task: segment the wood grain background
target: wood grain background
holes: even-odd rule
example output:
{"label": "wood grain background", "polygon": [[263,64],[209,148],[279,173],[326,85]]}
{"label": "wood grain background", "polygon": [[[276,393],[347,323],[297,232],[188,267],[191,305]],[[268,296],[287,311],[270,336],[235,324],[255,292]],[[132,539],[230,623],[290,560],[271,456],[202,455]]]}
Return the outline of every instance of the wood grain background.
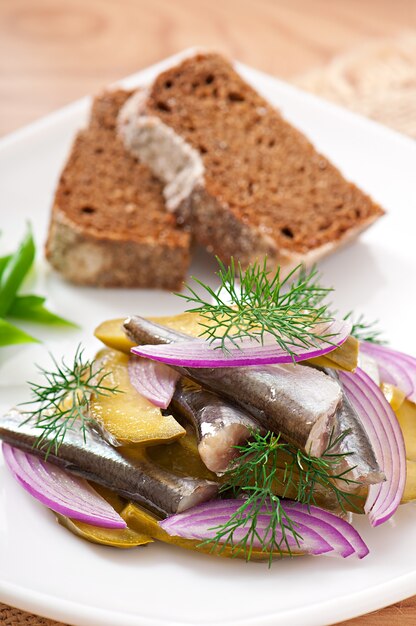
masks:
{"label": "wood grain background", "polygon": [[107,83],[134,72],[193,44],[213,47],[263,70],[284,78],[289,78],[328,62],[333,56],[351,49],[364,42],[416,27],[416,0],[0,0],[0,135],[8,132],[81,96],[98,90]]}
{"label": "wood grain background", "polygon": [[[189,46],[200,45],[215,48],[231,56],[287,80],[329,62],[335,55],[346,52],[366,42],[416,29],[416,0],[0,0],[0,135],[11,131],[79,97],[99,90],[108,83],[131,73]],[[348,622],[348,626],[414,626],[416,622],[416,597],[380,611]]]}

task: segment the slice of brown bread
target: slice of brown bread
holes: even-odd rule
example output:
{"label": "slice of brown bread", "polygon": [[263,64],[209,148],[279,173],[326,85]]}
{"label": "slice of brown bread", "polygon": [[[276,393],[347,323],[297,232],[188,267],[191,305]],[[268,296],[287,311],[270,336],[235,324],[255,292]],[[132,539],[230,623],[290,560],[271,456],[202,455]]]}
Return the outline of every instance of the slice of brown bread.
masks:
{"label": "slice of brown bread", "polygon": [[[339,170],[317,151],[305,136],[284,120],[277,110],[244,81],[224,58],[216,54],[197,54],[158,76],[148,91],[147,97],[135,96],[126,103],[119,118],[119,131],[127,148],[146,162],[166,185],[164,190],[168,205],[189,221],[193,235],[198,242],[217,254],[227,263],[233,255],[245,265],[266,254],[273,264],[279,263],[288,269],[302,261],[309,265],[356,235],[383,214],[383,210],[353,184],[345,180]],[[193,152],[193,164],[200,156],[202,163],[187,194],[171,192],[173,172],[171,163],[166,171],[167,158],[155,159],[158,141],[162,154],[168,147],[160,142],[163,134],[163,141],[172,140],[172,160],[178,162],[178,140]],[[184,168],[178,165],[180,174]]]}
{"label": "slice of brown bread", "polygon": [[178,227],[174,216],[166,210],[161,184],[146,165],[140,163],[126,151],[116,132],[116,121],[119,110],[131,93],[123,90],[105,92],[94,100],[89,127],[78,133],[57,188],[52,211],[46,254],[51,264],[70,281],[80,284],[113,287],[156,287],[170,289],[180,289],[189,263],[190,234]]}

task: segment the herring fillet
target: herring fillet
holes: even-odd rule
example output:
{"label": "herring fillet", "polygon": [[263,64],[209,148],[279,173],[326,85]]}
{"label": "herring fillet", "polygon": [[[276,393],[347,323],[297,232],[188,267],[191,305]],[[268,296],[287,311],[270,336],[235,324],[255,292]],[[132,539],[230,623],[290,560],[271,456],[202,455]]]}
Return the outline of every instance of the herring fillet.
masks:
{"label": "herring fillet", "polygon": [[[342,392],[340,384],[322,372],[305,366],[289,364],[227,368],[191,368],[173,367],[179,372],[231,401],[251,415],[266,429],[282,433],[283,437],[301,449],[315,456],[321,456],[327,447],[330,436],[337,426],[337,412],[342,402]],[[124,328],[131,339],[141,344],[165,344],[189,339],[188,335],[176,332],[137,316],[132,316],[125,321]]]}
{"label": "herring fillet", "polygon": [[[147,459],[144,454],[142,459],[134,461],[123,455],[120,449],[115,449],[90,429],[86,429],[85,437],[79,429],[67,431],[65,439],[56,455],[53,449],[46,460],[61,467],[69,472],[100,484],[128,499],[133,500],[163,517],[175,513],[180,512],[214,497],[218,491],[216,483],[202,479],[180,477],[162,469]],[[45,458],[45,450],[33,447],[41,432],[33,422],[22,423],[27,417],[15,409],[0,418],[0,438],[9,444],[32,454]]]}
{"label": "herring fillet", "polygon": [[[385,480],[385,475],[382,471],[377,461],[373,448],[363,427],[357,413],[348,398],[343,389],[342,392],[343,397],[342,404],[338,412],[338,421],[337,430],[335,436],[346,433],[333,449],[332,452],[344,455],[343,465],[347,465],[350,469],[349,477],[359,483],[370,484],[380,483]],[[336,371],[326,368],[324,371],[333,379],[339,381],[339,377]]]}
{"label": "herring fillet", "polygon": [[200,373],[195,369],[188,375],[210,389],[219,393],[253,415],[265,429],[282,433],[284,439],[292,443],[297,447],[314,456],[320,457],[327,448],[331,433],[336,428],[337,411],[343,398],[339,385],[333,385],[333,381],[318,371],[300,365],[269,365],[265,366],[252,366],[248,371],[246,367],[230,368],[219,368],[224,371],[218,372],[218,368],[205,369]]}
{"label": "herring fillet", "polygon": [[181,378],[177,386],[170,405],[170,409],[172,413],[186,418],[195,428],[198,440],[198,451],[206,467],[215,473],[222,473],[226,471],[230,463],[237,455],[236,445],[240,445],[248,440],[253,432],[260,429],[258,422],[252,418],[249,414],[215,394],[191,383]]}
{"label": "herring fillet", "polygon": [[[183,374],[231,401],[251,414],[264,428],[282,433],[283,437],[311,455],[319,457],[325,452],[330,438],[335,439],[342,433],[346,433],[330,453],[344,455],[338,469],[339,473],[346,471],[352,483],[342,482],[342,489],[354,492],[360,484],[373,484],[383,481],[385,477],[375,457],[374,451],[358,416],[351,406],[340,384],[336,371],[328,369],[324,371],[308,366],[290,364],[228,368],[175,368]],[[155,344],[189,340],[189,336],[164,327],[134,315],[125,321],[124,327],[129,337],[141,344]]]}

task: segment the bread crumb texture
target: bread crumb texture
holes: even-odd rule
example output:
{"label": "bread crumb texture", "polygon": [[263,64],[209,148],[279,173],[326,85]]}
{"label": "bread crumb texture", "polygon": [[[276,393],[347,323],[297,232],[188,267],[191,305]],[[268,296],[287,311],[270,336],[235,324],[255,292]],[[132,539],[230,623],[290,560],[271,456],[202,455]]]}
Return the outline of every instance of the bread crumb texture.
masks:
{"label": "bread crumb texture", "polygon": [[46,250],[49,261],[71,281],[83,284],[110,286],[179,288],[183,280],[189,263],[190,234],[177,226],[175,216],[167,211],[162,193],[162,185],[153,175],[149,169],[127,153],[116,132],[116,123],[119,110],[132,93],[122,90],[106,92],[94,100],[89,127],[78,133],[57,188]]}
{"label": "bread crumb texture", "polygon": [[[342,241],[350,238],[383,214],[383,210],[353,184],[345,180],[337,168],[314,149],[313,145],[237,74],[229,62],[218,54],[199,54],[158,76],[149,93],[145,114],[158,116],[163,122],[171,127],[202,155],[205,169],[205,192],[210,199],[214,198],[219,206],[214,211],[211,203],[204,218],[205,203],[199,196],[191,225],[197,240],[227,260],[233,253],[247,261],[257,256],[255,246],[287,262],[303,255],[319,259],[312,251],[319,249],[326,254]],[[223,244],[224,230],[218,220],[225,220],[234,231],[227,250]],[[209,214],[218,221],[207,223]]]}

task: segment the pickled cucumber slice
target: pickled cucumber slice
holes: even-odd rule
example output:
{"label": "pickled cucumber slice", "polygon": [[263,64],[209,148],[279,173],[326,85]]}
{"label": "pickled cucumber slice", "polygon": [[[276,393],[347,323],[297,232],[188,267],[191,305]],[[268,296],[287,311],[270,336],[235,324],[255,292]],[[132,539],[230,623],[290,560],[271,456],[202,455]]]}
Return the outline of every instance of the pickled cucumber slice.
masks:
{"label": "pickled cucumber slice", "polygon": [[60,525],[66,528],[77,536],[93,543],[124,549],[145,545],[154,541],[151,537],[143,533],[132,530],[128,528],[124,529],[111,529],[94,526],[83,522],[66,517],[57,513],[54,513]]}
{"label": "pickled cucumber slice", "polygon": [[104,321],[95,329],[94,334],[102,343],[108,347],[122,352],[126,354],[130,354],[130,350],[135,344],[128,338],[123,329],[123,325],[124,319],[120,318],[121,319],[115,319]]}
{"label": "pickled cucumber slice", "polygon": [[[128,525],[139,533],[143,533],[155,539],[169,544],[207,554],[212,554],[216,556],[244,558],[243,552],[235,549],[228,545],[224,547],[218,546],[214,547],[210,544],[202,545],[200,541],[171,536],[159,526],[157,518],[134,504],[129,503],[121,513],[121,515]],[[251,554],[251,560],[269,560],[269,553],[258,550],[253,550]],[[279,558],[283,556],[289,556],[288,552],[276,552],[275,556]],[[292,555],[297,557],[297,554]]]}
{"label": "pickled cucumber slice", "polygon": [[167,445],[159,445],[152,447],[147,450],[147,455],[153,462],[167,471],[182,476],[189,476],[214,481],[218,481],[218,476],[206,468],[198,452],[196,436],[187,431],[187,435],[179,440]]}
{"label": "pickled cucumber slice", "polygon": [[416,462],[408,459],[406,461],[406,482],[404,492],[402,497],[401,504],[416,500]]}
{"label": "pickled cucumber slice", "polygon": [[119,351],[104,349],[99,353],[97,365],[102,368],[100,375],[107,373],[106,384],[111,387],[116,386],[120,393],[106,395],[92,396],[90,403],[90,414],[103,428],[113,445],[129,443],[152,445],[177,439],[185,435],[185,430],[171,415],[162,415],[161,410],[153,405],[136,391],[130,381],[127,366],[129,357]]}
{"label": "pickled cucumber slice", "polygon": [[[131,548],[153,542],[153,540],[150,536],[135,531],[129,528],[121,529],[112,529],[95,526],[55,513],[56,518],[60,525],[64,527],[75,535],[93,543],[124,549]],[[93,487],[119,514],[126,507],[126,501],[117,494],[105,487],[89,481]]]}
{"label": "pickled cucumber slice", "polygon": [[395,386],[391,384],[387,383],[381,383],[380,387],[385,397],[395,412],[400,408],[403,403],[405,399],[405,393]]}
{"label": "pickled cucumber slice", "polygon": [[[358,364],[359,343],[354,337],[350,336],[341,346],[325,356],[310,360],[310,363],[322,367],[330,367],[347,371],[354,371]],[[101,323],[95,330],[95,336],[107,346],[126,353],[130,353],[130,349],[136,344],[128,339],[123,329],[123,319],[113,319]],[[159,324],[194,337],[198,337],[204,329],[200,324],[208,321],[196,313],[184,313],[175,316],[155,317],[148,318],[152,321]]]}
{"label": "pickled cucumber slice", "polygon": [[[120,318],[105,321],[98,326],[94,332],[95,336],[107,346],[125,353],[130,353],[130,349],[136,344],[126,337],[123,327],[124,319]],[[166,326],[174,330],[197,337],[203,330],[199,323],[203,319],[198,314],[190,313],[185,313],[174,316],[156,317],[148,318],[154,322]]]}
{"label": "pickled cucumber slice", "polygon": [[406,399],[405,399],[399,408],[396,413],[403,435],[405,441],[406,457],[408,460],[416,462],[416,404]]}

